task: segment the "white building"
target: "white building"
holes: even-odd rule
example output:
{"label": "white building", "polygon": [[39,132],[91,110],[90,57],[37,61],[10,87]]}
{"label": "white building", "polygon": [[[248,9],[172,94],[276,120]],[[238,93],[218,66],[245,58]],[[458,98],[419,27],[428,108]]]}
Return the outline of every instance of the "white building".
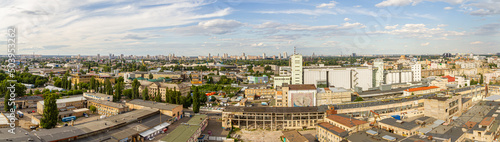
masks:
{"label": "white building", "polygon": [[327,83],[327,86],[342,87],[348,89],[353,89],[356,87],[361,87],[363,91],[373,87],[373,72],[371,67],[354,67],[350,68],[336,67],[332,67],[328,66],[326,67],[304,67],[304,84],[311,84],[318,85],[318,82],[323,82]]}
{"label": "white building", "polygon": [[312,84],[301,84],[299,85],[289,85],[288,98],[288,106],[291,107],[300,107],[313,106],[317,106],[316,99],[318,98],[316,97],[317,93],[316,87]]}
{"label": "white building", "polygon": [[83,96],[87,98],[98,100],[107,101],[113,101],[113,97],[114,96],[100,93],[94,93],[87,92],[83,93]]}
{"label": "white building", "polygon": [[419,63],[411,65],[411,70],[413,73],[413,81],[416,82],[421,81],[421,64],[417,64]]}
{"label": "white building", "polygon": [[385,84],[391,84],[404,83],[413,82],[413,72],[406,70],[389,70],[384,74],[385,78]]}
{"label": "white building", "polygon": [[375,74],[375,87],[377,87],[383,84],[384,84],[384,63],[382,59],[378,58],[376,60],[375,58],[374,64],[374,68],[377,70]]}
{"label": "white building", "polygon": [[303,71],[302,64],[303,60],[302,59],[302,55],[297,54],[293,54],[290,59],[291,73],[291,83],[294,84],[303,84]]}
{"label": "white building", "polygon": [[285,84],[291,84],[291,77],[289,76],[276,76],[274,77],[273,78],[273,86],[274,88],[283,86]]}

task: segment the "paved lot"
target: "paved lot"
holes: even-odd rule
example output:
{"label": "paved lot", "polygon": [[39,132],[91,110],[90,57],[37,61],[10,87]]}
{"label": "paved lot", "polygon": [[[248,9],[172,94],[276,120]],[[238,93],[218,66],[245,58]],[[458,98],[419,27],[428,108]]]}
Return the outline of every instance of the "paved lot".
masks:
{"label": "paved lot", "polygon": [[[236,133],[236,134],[240,135],[241,138],[239,138],[245,142],[280,142],[280,136],[283,136],[282,131],[277,131],[257,130],[249,131],[245,130],[241,130]],[[307,130],[305,131],[299,131],[302,135],[308,139],[308,141],[313,142],[315,141],[316,130]]]}

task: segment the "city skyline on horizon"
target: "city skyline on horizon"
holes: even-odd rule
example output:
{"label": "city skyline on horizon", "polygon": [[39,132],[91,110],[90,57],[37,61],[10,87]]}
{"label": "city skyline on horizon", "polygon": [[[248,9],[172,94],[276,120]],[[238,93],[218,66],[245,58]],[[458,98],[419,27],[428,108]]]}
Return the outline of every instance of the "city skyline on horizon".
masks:
{"label": "city skyline on horizon", "polygon": [[[26,3],[22,1],[0,2],[0,17],[6,21],[0,24],[0,30],[6,31],[7,26],[16,26],[19,31],[19,54],[29,54],[33,52],[44,55],[91,55],[121,52],[126,55],[165,55],[172,54],[190,56],[205,56],[209,53],[227,53],[231,55],[241,55],[241,53],[258,56],[263,54],[276,55],[284,52],[293,53],[293,47],[298,47],[297,52],[306,55],[349,55],[353,53],[360,55],[399,54],[414,54],[418,55],[450,53],[470,53],[479,54],[498,53],[500,26],[500,2],[486,0],[474,1],[452,0],[442,0],[432,1],[428,0],[414,1],[403,0],[353,1],[329,0],[325,1],[291,0],[263,1],[259,0],[249,1],[222,1],[186,0],[173,2],[165,1],[121,1],[117,2],[103,1],[84,1],[79,3],[51,0],[47,2]],[[0,44],[6,44],[6,39],[2,39]],[[6,54],[6,51],[1,51],[0,54]]]}

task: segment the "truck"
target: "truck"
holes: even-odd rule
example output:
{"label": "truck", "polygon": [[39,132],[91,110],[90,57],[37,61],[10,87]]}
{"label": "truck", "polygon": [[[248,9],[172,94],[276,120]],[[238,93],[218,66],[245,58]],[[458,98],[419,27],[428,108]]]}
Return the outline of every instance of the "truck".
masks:
{"label": "truck", "polygon": [[23,112],[19,111],[17,111],[17,113],[20,119],[21,118],[24,116]]}
{"label": "truck", "polygon": [[66,122],[74,120],[76,120],[76,116],[68,116],[70,117],[66,117],[62,118],[62,122]]}

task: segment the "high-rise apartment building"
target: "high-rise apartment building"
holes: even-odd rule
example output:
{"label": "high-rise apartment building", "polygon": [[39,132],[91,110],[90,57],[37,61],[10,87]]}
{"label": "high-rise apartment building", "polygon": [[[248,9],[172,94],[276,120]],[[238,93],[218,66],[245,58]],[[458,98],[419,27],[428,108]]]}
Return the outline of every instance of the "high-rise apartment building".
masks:
{"label": "high-rise apartment building", "polygon": [[375,74],[375,87],[377,87],[383,84],[384,82],[384,63],[382,59],[378,58],[374,60],[374,68],[378,69],[377,70]]}
{"label": "high-rise apartment building", "polygon": [[416,81],[421,81],[421,64],[416,63],[416,64],[411,65],[411,70],[413,73],[413,79],[414,83]]}
{"label": "high-rise apartment building", "polygon": [[[302,55],[299,54],[295,54],[290,57],[290,61],[291,73],[292,73],[291,77],[291,84],[303,84],[303,69],[302,64],[303,60],[302,59]],[[285,53],[286,55],[286,52]]]}

